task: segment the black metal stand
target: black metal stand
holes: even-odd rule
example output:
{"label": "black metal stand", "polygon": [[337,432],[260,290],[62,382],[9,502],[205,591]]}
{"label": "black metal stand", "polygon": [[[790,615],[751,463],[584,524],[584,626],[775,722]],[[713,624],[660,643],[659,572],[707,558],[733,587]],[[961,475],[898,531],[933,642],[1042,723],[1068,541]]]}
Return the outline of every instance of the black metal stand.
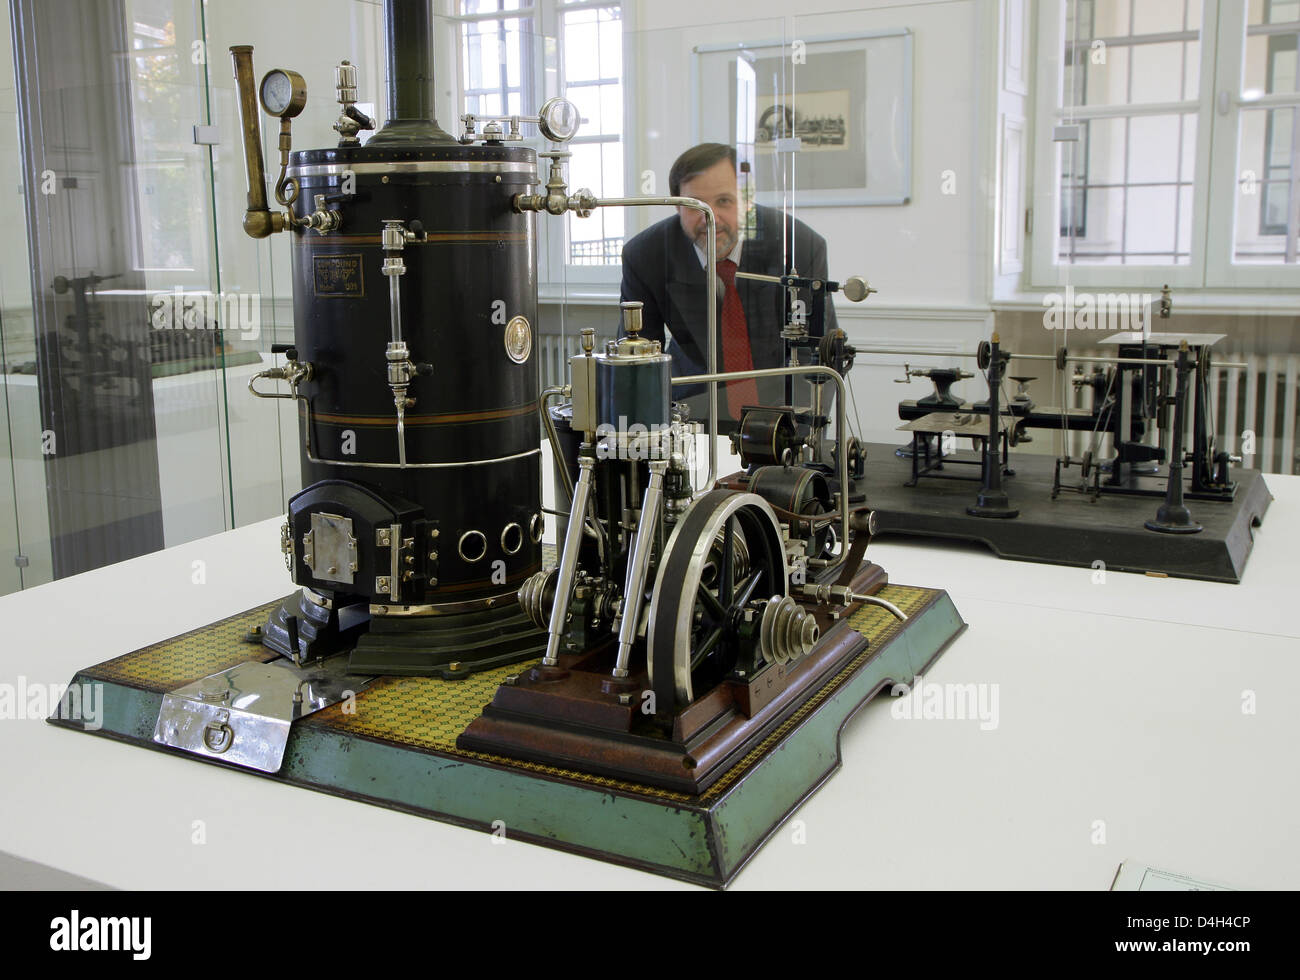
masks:
{"label": "black metal stand", "polygon": [[1010,507],[1008,496],[1002,486],[1003,469],[1000,454],[999,424],[1001,420],[999,399],[1001,382],[1006,360],[1000,349],[999,339],[996,333],[992,337],[991,356],[986,366],[989,389],[989,436],[985,443],[983,467],[984,484],[977,498],[977,504],[967,508],[967,513],[974,517],[1007,519],[1018,517],[1019,511]]}
{"label": "black metal stand", "polygon": [[1183,463],[1183,438],[1188,376],[1191,370],[1188,347],[1185,341],[1180,347],[1177,364],[1177,381],[1168,480],[1165,503],[1159,508],[1155,519],[1145,522],[1145,527],[1152,531],[1175,534],[1193,534],[1204,530],[1201,525],[1193,521],[1190,512],[1184,503],[1184,492],[1182,475]]}
{"label": "black metal stand", "polygon": [[[917,400],[917,406],[929,411],[938,410],[959,411],[962,406],[962,401],[951,393],[951,387],[958,381],[972,376],[956,368],[934,368],[908,372],[908,376],[900,380],[909,381],[911,376],[926,377],[934,384],[934,392]],[[912,458],[917,441],[925,443],[926,456],[928,461],[931,435],[927,434],[920,439],[914,438],[911,444],[898,447],[894,454],[901,458]]]}

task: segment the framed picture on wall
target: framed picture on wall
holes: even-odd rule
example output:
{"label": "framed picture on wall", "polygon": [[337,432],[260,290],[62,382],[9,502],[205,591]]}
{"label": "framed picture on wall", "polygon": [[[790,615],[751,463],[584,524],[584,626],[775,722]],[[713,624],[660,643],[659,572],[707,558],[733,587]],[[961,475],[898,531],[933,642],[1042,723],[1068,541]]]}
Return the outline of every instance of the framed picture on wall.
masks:
{"label": "framed picture on wall", "polygon": [[735,144],[741,168],[742,194],[757,203],[779,206],[905,205],[911,201],[911,171],[913,33],[904,29],[786,41],[742,42],[695,47],[693,63],[693,141]]}

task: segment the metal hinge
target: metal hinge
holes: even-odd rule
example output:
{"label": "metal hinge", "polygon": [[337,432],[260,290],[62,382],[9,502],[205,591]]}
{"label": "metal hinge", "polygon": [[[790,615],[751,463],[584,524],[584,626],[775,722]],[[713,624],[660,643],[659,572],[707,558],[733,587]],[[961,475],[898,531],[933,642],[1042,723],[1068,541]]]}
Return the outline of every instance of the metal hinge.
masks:
{"label": "metal hinge", "polygon": [[293,572],[294,546],[291,525],[286,521],[281,528],[281,547],[288,571]]}
{"label": "metal hinge", "polygon": [[1026,236],[1032,235],[1033,225],[1033,208],[1026,208],[1025,215],[1024,232]]}
{"label": "metal hinge", "polygon": [[220,141],[219,134],[219,128],[214,125],[203,125],[197,124],[193,126],[193,142],[197,145],[218,145]]}
{"label": "metal hinge", "polygon": [[27,568],[30,564],[30,560],[28,556],[20,554],[14,557],[14,563],[17,568]]}

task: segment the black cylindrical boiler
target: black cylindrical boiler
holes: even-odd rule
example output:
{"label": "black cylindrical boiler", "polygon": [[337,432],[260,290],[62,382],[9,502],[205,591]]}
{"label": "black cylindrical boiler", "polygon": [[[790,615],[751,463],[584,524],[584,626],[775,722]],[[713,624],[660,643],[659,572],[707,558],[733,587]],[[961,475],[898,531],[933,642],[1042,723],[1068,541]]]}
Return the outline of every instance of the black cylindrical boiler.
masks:
{"label": "black cylindrical boiler", "polygon": [[[322,208],[338,210],[341,224],[323,235],[305,225],[291,228],[295,359],[311,369],[296,389],[304,490],[290,500],[284,549],[295,580],[305,591],[273,614],[264,641],[285,653],[296,631],[300,651],[322,653],[356,643],[353,671],[458,675],[486,660],[497,664],[534,643],[513,599],[522,581],[540,568],[542,526],[538,410],[539,376],[534,340],[537,298],[534,214],[515,212],[511,200],[538,182],[535,151],[505,144],[460,145],[432,119],[433,68],[428,0],[385,0],[390,120],[367,144],[292,152],[286,176],[298,186],[292,208],[301,220]],[[395,387],[393,342],[400,340],[411,372]]]}

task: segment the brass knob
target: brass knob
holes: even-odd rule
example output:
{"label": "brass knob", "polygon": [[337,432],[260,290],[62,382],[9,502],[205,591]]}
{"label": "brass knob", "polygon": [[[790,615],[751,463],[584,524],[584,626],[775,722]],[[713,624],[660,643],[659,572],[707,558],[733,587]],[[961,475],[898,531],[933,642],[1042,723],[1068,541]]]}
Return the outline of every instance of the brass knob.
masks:
{"label": "brass knob", "polygon": [[620,304],[622,312],[622,321],[624,332],[631,337],[637,337],[642,329],[642,319],[643,303],[639,301],[628,301]]}

